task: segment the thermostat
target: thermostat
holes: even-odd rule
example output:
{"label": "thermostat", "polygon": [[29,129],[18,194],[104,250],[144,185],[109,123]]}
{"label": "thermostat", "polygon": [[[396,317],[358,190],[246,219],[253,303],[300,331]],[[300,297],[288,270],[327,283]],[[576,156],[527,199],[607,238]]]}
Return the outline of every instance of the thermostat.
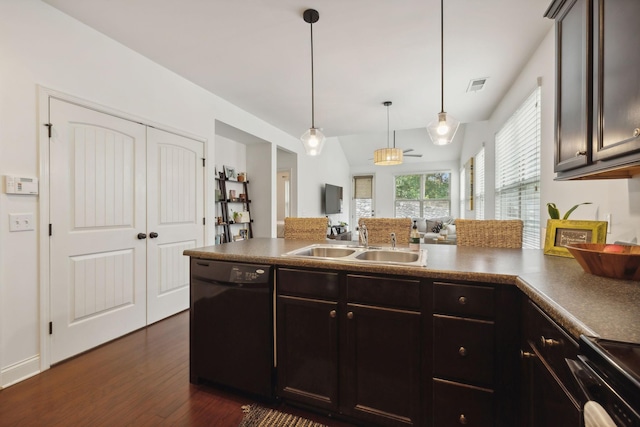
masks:
{"label": "thermostat", "polygon": [[6,175],[5,178],[5,192],[9,194],[38,195],[38,179],[29,177],[22,177]]}

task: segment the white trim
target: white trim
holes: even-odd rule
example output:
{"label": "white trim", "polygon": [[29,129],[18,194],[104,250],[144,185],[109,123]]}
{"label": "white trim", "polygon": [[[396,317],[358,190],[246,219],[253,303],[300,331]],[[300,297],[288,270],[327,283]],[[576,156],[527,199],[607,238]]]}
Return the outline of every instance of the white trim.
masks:
{"label": "white trim", "polygon": [[[49,243],[49,214],[50,196],[49,145],[48,128],[44,125],[49,122],[49,99],[54,98],[117,117],[195,140],[204,144],[204,156],[211,165],[214,160],[207,155],[214,150],[209,150],[208,139],[152,121],[61,92],[43,86],[37,85],[38,98],[37,115],[39,163],[39,180],[40,184],[39,195],[39,273],[40,339],[39,373],[50,368],[50,354],[49,323],[51,319],[50,302],[50,279],[49,262],[50,258]],[[208,207],[208,183],[210,178],[208,170],[214,170],[206,166],[204,172],[203,194],[204,212],[205,218],[211,217]],[[204,227],[204,245],[209,245],[208,232],[210,225],[208,220]]]}
{"label": "white trim", "polygon": [[39,368],[40,364],[40,357],[35,356],[14,364],[3,369],[0,373],[7,382],[0,384],[0,389],[5,388],[39,374],[41,372]]}

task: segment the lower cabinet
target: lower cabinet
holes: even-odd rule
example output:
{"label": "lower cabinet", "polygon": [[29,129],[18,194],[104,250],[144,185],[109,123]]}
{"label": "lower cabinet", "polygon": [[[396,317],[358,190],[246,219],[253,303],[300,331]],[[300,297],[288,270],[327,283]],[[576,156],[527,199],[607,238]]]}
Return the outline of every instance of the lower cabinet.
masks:
{"label": "lower cabinet", "polygon": [[570,427],[578,427],[582,425],[582,402],[576,397],[581,395],[576,388],[577,386],[564,359],[576,359],[578,351],[578,344],[539,308],[528,299],[523,306],[522,361],[522,420],[520,424],[525,427],[542,427],[554,425]]}
{"label": "lower cabinet", "polygon": [[433,339],[432,346],[433,376],[433,392],[432,407],[434,427],[441,427],[457,425],[480,426],[518,426],[517,392],[519,385],[519,329],[518,322],[520,295],[516,287],[478,283],[433,282]]}
{"label": "lower cabinet", "polygon": [[278,393],[284,399],[330,413],[339,414],[370,425],[387,426],[391,427],[421,425],[419,418],[421,395],[420,385],[421,347],[420,281],[376,276],[279,268],[276,277],[277,318],[276,322],[277,348]]}

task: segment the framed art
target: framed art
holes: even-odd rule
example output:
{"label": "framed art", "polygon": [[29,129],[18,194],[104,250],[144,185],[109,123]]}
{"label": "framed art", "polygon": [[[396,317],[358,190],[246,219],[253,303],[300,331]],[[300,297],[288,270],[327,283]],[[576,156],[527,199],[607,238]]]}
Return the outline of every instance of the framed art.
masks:
{"label": "framed art", "polygon": [[563,220],[548,219],[545,239],[544,254],[568,257],[573,257],[565,246],[572,243],[606,243],[607,221]]}
{"label": "framed art", "polygon": [[228,180],[237,180],[237,173],[234,167],[224,166],[224,168],[225,178]]}

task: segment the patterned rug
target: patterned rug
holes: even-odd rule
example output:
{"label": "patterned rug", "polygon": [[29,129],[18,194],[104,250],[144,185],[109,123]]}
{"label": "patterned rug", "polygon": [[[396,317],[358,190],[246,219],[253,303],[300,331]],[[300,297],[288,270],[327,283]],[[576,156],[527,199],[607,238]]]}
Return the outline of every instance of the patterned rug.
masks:
{"label": "patterned rug", "polygon": [[323,424],[318,423],[310,420],[275,410],[262,407],[256,404],[242,406],[242,410],[246,414],[238,427],[328,427]]}

